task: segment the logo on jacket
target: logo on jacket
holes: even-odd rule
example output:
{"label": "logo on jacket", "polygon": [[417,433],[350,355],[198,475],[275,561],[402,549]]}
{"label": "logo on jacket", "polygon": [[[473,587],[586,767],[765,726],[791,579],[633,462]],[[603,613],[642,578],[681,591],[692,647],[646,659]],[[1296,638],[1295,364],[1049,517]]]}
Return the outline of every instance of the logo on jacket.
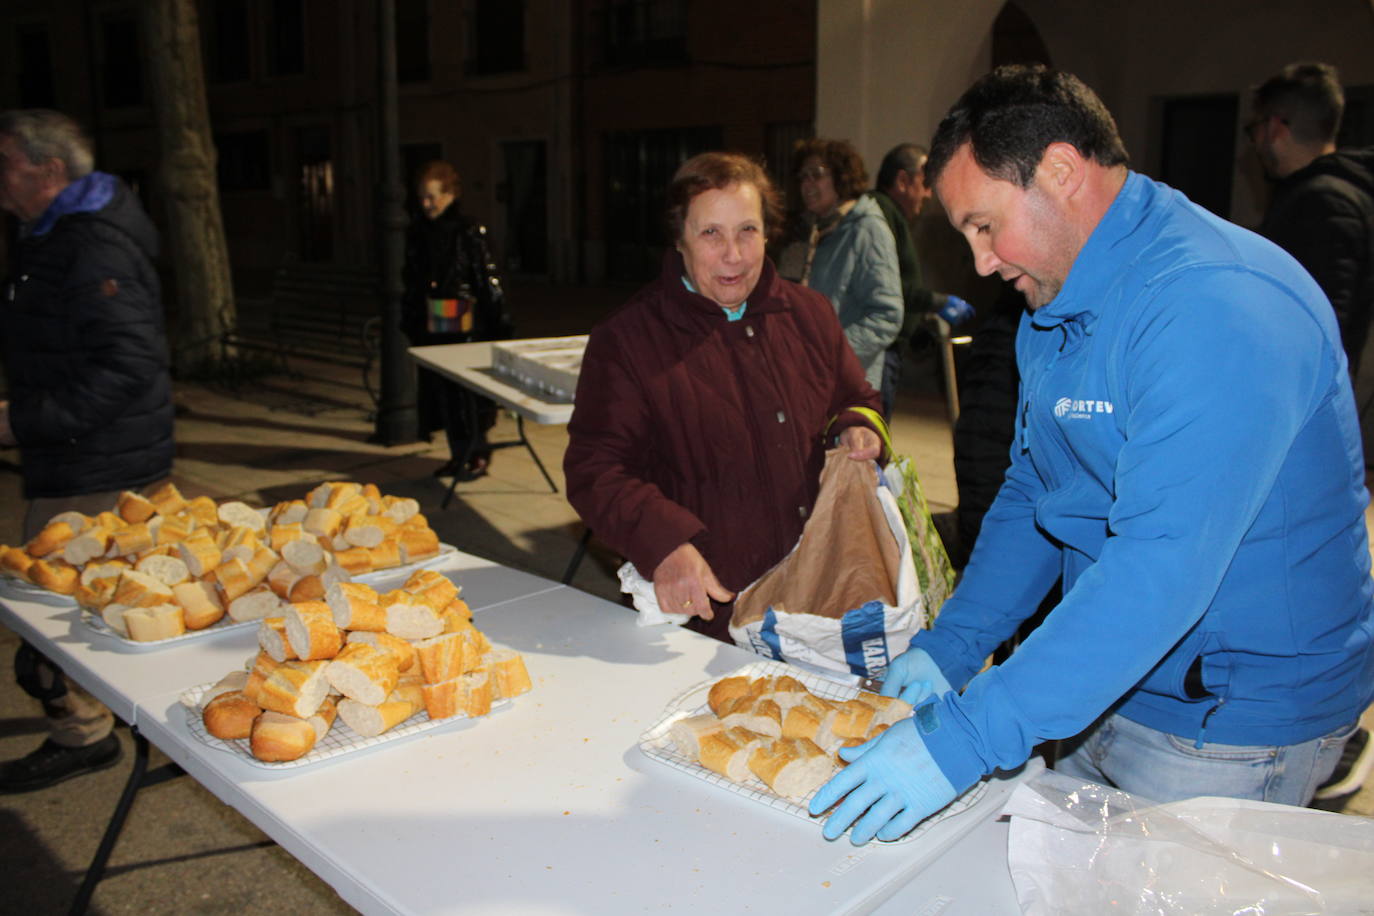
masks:
{"label": "logo on jacket", "polygon": [[1092,414],[1110,414],[1114,412],[1114,405],[1109,401],[1094,399],[1075,399],[1061,396],[1055,403],[1053,412],[1057,419],[1089,419]]}

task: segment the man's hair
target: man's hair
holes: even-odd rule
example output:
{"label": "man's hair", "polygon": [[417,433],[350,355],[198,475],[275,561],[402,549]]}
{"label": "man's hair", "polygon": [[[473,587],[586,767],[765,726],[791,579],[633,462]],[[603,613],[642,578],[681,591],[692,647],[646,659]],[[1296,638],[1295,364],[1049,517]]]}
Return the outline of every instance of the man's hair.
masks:
{"label": "man's hair", "polygon": [[888,190],[894,186],[898,173],[903,171],[914,177],[918,174],[922,159],[928,156],[928,150],[919,144],[911,143],[902,143],[890,150],[882,159],[875,183],[875,187],[880,190]]}
{"label": "man's hair", "polygon": [[417,189],[422,190],[423,185],[431,181],[438,181],[442,192],[459,196],[461,192],[461,179],[455,167],[443,160],[431,160],[420,167],[416,174],[415,185]]}
{"label": "man's hair", "polygon": [[742,153],[726,152],[708,152],[694,156],[682,164],[672,178],[666,193],[666,219],[669,243],[674,243],[681,239],[687,213],[692,200],[697,196],[709,190],[722,190],[734,184],[755,186],[760,198],[765,238],[772,238],[781,229],[782,209],[780,197],[765,169],[760,163]]}
{"label": "man's hair", "polygon": [[932,187],[957,150],[967,141],[976,162],[989,176],[1029,188],[1046,148],[1054,142],[1070,142],[1083,157],[1106,167],[1130,164],[1113,118],[1096,94],[1074,75],[1037,65],[1002,65],[978,80],[959,99],[938,126],[925,168],[926,184]]}
{"label": "man's hair", "polygon": [[79,125],[71,118],[59,112],[46,109],[14,109],[0,112],[0,135],[13,136],[19,148],[33,165],[38,165],[50,159],[57,159],[65,164],[68,180],[75,181],[91,173],[94,168],[94,156],[91,142]]}
{"label": "man's hair", "polygon": [[1323,144],[1334,141],[1339,130],[1344,108],[1344,96],[1336,67],[1325,62],[1291,63],[1253,91],[1253,109],[1256,114],[1263,117],[1276,116],[1287,124],[1295,140],[1304,145]]}
{"label": "man's hair", "polygon": [[843,202],[858,198],[868,187],[868,175],[862,158],[850,141],[816,138],[798,140],[793,148],[789,176],[790,185],[789,190],[799,192],[795,199],[799,199],[800,171],[807,158],[817,156],[830,173],[837,196]]}

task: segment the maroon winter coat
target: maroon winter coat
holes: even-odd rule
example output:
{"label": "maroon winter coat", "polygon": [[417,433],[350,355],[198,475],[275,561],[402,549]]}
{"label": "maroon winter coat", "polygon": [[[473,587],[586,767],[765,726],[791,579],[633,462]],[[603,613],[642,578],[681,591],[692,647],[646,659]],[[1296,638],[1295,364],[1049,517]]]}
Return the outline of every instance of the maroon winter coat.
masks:
{"label": "maroon winter coat", "polygon": [[[718,304],[684,288],[682,256],[669,252],[661,276],[594,328],[583,360],[564,464],[569,500],[596,536],[627,558],[646,579],[672,550],[690,539],[724,586],[737,592],[778,562],[794,546],[816,498],[825,449],[842,429],[865,422],[853,412],[839,416],[824,442],[822,436],[830,419],[852,405],[879,409],[879,395],[867,382],[829,302],[821,294],[778,277],[767,261],[742,319],[730,323]],[[730,606],[715,604],[713,621],[692,617],[691,626],[727,642]]]}

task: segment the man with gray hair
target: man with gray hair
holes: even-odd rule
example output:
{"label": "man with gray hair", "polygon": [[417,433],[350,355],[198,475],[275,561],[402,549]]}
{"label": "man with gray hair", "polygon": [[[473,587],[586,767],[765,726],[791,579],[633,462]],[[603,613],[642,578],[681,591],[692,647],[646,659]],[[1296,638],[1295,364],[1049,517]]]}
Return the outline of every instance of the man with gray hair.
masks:
{"label": "man with gray hair", "polygon": [[[0,447],[19,447],[26,509],[22,537],[32,539],[58,512],[73,511],[89,516],[112,508],[121,490],[141,488],[170,476],[174,450],[170,373],[159,281],[151,261],[157,250],[157,232],[135,196],[114,176],[94,170],[91,145],[75,122],[56,111],[16,110],[0,113],[0,208],[14,215],[20,224],[4,295],[0,337],[9,400],[0,402]],[[52,732],[43,745],[23,758],[0,764],[0,793],[30,792],[115,763],[122,754],[111,712],[26,643],[16,655],[16,674],[22,688],[43,703]]]}

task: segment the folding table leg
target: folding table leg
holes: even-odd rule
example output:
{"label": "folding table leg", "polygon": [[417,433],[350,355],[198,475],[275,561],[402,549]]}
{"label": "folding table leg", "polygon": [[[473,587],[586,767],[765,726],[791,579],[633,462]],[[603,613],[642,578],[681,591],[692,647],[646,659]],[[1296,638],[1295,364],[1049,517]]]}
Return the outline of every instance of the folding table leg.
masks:
{"label": "folding table leg", "polygon": [[565,585],[571,584],[572,579],[583,558],[592,535],[591,529],[587,528],[583,533],[561,581]]}
{"label": "folding table leg", "polygon": [[70,916],[80,916],[86,912],[96,886],[103,877],[108,861],[121,832],[135,797],[140,788],[153,785],[184,773],[179,766],[172,764],[161,767],[152,774],[148,774],[149,742],[131,725],[130,730],[135,746],[135,757],[133,767],[98,848],[69,911]]}
{"label": "folding table leg", "polygon": [[532,445],[527,438],[525,433],[523,416],[517,413],[516,417],[519,440],[527,449],[550,487],[552,492],[557,493],[558,489]]}

